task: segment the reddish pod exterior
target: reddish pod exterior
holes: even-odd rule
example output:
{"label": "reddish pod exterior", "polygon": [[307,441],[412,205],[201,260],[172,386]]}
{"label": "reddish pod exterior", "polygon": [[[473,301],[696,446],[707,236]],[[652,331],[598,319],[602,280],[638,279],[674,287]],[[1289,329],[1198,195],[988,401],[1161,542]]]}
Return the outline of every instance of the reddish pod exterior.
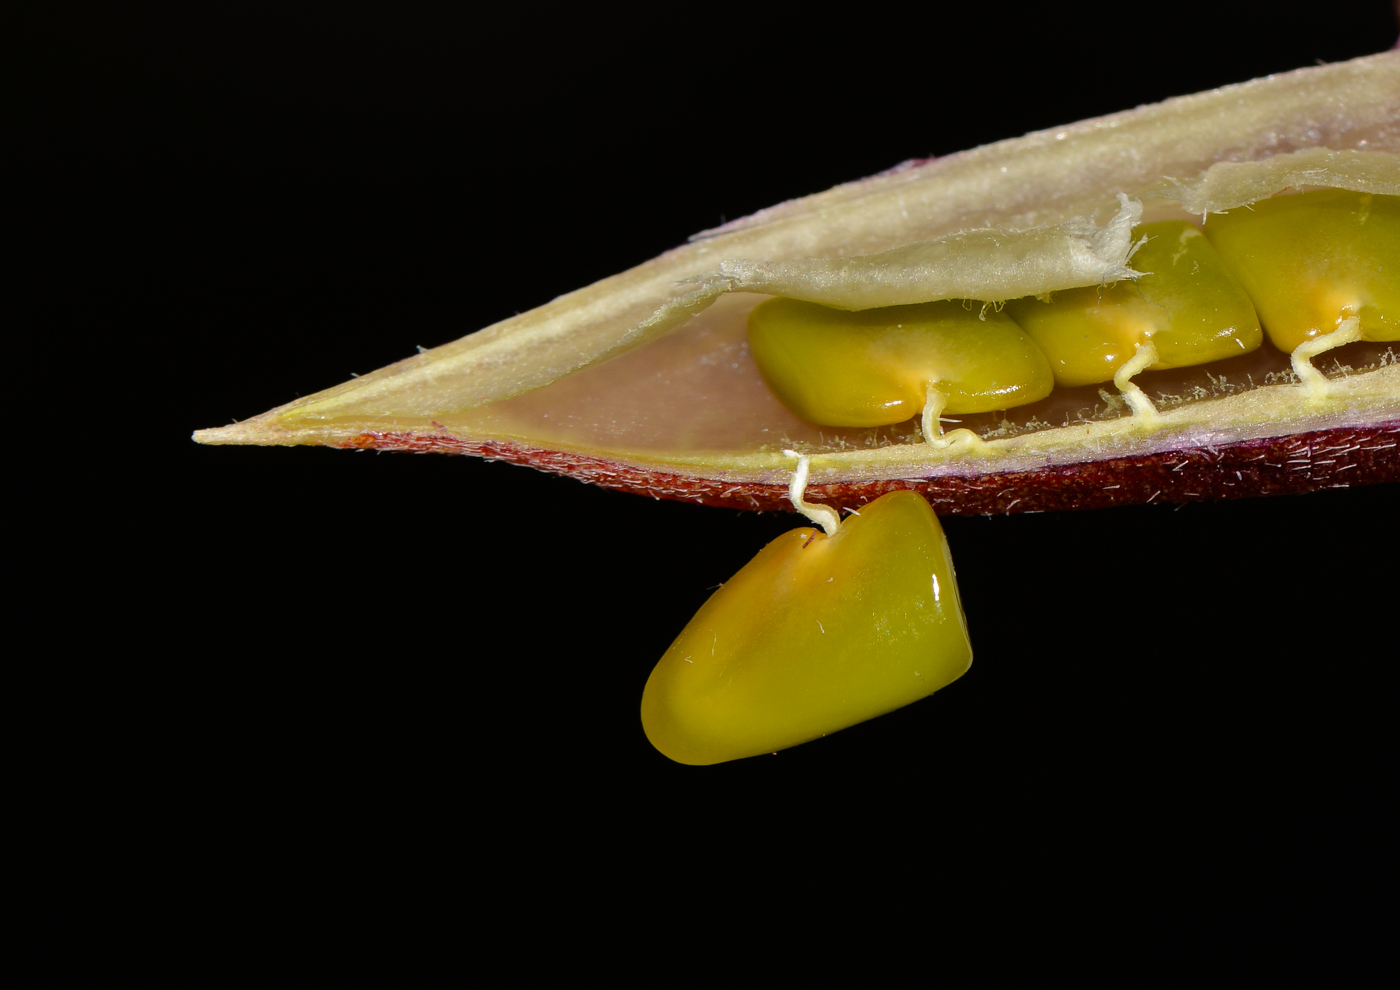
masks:
{"label": "reddish pod exterior", "polygon": [[[1157,502],[1174,503],[1308,492],[1400,480],[1400,420],[1371,426],[1333,429],[1036,470],[942,478],[889,480],[808,486],[805,499],[838,507],[858,507],[893,490],[910,490],[923,494],[939,513],[961,515],[1096,508]],[[603,459],[503,442],[474,442],[447,435],[364,433],[341,445],[345,448],[464,454],[531,467],[617,490],[659,498],[741,509],[792,510],[786,485],[723,482],[643,470]]]}

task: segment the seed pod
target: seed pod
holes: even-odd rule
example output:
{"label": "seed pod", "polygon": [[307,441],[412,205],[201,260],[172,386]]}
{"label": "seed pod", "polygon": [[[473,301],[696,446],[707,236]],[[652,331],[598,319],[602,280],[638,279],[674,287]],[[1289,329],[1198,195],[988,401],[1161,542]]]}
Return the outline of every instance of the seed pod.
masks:
{"label": "seed pod", "polygon": [[[1361,355],[1375,368],[1334,381],[1288,382],[1289,362],[1273,349],[1274,365],[1205,366],[1197,377],[1135,379],[1156,415],[1129,393],[1135,416],[1120,416],[1122,400],[1110,393],[1062,391],[1012,414],[962,424],[979,442],[941,445],[920,442],[917,428],[821,429],[792,415],[766,390],[736,336],[756,303],[775,295],[852,310],[966,298],[987,304],[1132,279],[1133,228],[1141,222],[1207,216],[1300,188],[1329,187],[1382,196],[1400,195],[1400,133],[1393,116],[1400,99],[1400,54],[1389,53],[1257,80],[909,166],[776,207],[699,236],[684,247],[501,324],[234,426],[197,433],[203,443],[297,444],[475,453],[541,467],[618,488],[735,507],[785,507],[790,447],[812,456],[810,499],[856,506],[894,488],[916,488],[942,513],[1024,510],[1310,489],[1333,484],[1343,470],[1348,483],[1395,479],[1400,414],[1400,370],[1378,350]],[[1298,469],[1293,452],[1333,446],[1337,456]]]}

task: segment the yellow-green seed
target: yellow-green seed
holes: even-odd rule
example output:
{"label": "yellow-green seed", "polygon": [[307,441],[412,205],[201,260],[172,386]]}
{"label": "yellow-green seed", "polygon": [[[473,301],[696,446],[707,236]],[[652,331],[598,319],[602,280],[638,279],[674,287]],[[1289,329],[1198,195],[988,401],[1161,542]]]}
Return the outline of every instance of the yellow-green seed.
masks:
{"label": "yellow-green seed", "polygon": [[1145,273],[1135,281],[1057,292],[1049,301],[1030,298],[1009,302],[1008,311],[1046,353],[1058,386],[1079,386],[1111,380],[1142,344],[1151,339],[1158,358],[1150,367],[1160,369],[1199,365],[1243,354],[1258,348],[1263,339],[1258,316],[1244,288],[1232,277],[1207,239],[1192,225],[1177,220],[1137,226],[1133,236],[1148,238],[1131,259],[1134,269]]}
{"label": "yellow-green seed", "polygon": [[883,496],[847,519],[831,537],[810,527],[790,531],[769,544],[703,605],[654,668],[643,693],[640,717],[649,740],[667,757],[686,764],[709,764],[771,752],[826,735],[920,699],[949,684],[969,669],[972,653],[945,538],[930,505],[915,492],[898,491]]}
{"label": "yellow-green seed", "polygon": [[944,412],[975,413],[1009,408],[1043,399],[1055,386],[1044,355],[1010,318],[980,303],[950,301],[849,312],[789,299],[773,299],[755,308],[749,318],[749,341],[754,358],[768,386],[789,409],[810,422],[834,426],[869,427],[903,422],[922,412],[931,385],[947,400]]}
{"label": "yellow-green seed", "polygon": [[1334,331],[1347,318],[1359,318],[1360,338],[1375,341],[1400,340],[1400,197],[1335,190],[1318,190],[1301,194],[1279,196],[1208,218],[1203,230],[1254,301],[1271,342],[1289,354],[1305,340]]}

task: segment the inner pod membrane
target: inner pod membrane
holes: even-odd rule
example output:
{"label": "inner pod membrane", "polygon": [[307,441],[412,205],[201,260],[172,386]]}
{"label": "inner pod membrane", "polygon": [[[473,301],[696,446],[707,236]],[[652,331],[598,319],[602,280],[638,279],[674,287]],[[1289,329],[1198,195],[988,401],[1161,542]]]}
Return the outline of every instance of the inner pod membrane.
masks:
{"label": "inner pod membrane", "polygon": [[805,526],[775,539],[706,602],[658,662],[645,687],[641,707],[642,726],[653,745],[672,760],[688,764],[709,764],[772,752],[818,738],[926,697],[964,674],[973,658],[948,546],[934,511],[920,495],[902,490],[880,497],[843,522],[832,536]]}
{"label": "inner pod membrane", "polygon": [[749,317],[749,341],[758,369],[776,397],[797,416],[816,424],[835,427],[871,427],[902,423],[934,401],[950,414],[1003,411],[1040,402],[1055,388],[1066,390],[1114,381],[1135,412],[1151,413],[1154,407],[1129,380],[1138,374],[1229,362],[1260,349],[1266,333],[1276,349],[1288,355],[1306,341],[1359,321],[1359,331],[1337,340],[1393,341],[1400,338],[1400,197],[1325,190],[1276,197],[1208,218],[1204,233],[1190,222],[1170,220],[1136,226],[1132,236],[1142,242],[1132,258],[1136,279],[1010,301],[1002,313],[985,303],[963,300],[849,312],[781,298],[757,306]]}

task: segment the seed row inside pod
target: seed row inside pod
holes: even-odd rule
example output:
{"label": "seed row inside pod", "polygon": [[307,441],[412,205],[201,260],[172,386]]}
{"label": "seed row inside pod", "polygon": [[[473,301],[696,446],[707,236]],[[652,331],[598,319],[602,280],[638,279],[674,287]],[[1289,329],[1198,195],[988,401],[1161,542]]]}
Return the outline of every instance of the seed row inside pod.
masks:
{"label": "seed row inside pod", "polygon": [[1400,197],[1325,189],[1273,198],[1208,218],[1201,228],[1181,220],[1134,226],[1134,277],[1105,286],[1085,287],[1009,301],[1003,306],[971,299],[850,311],[780,297],[758,305],[748,318],[748,342],[763,378],[785,407],[809,422],[834,427],[875,427],[896,425],[920,414],[922,439],[933,445],[981,440],[968,428],[944,435],[941,414],[985,413],[1038,403],[1058,388],[1114,383],[1132,414],[1149,423],[1158,415],[1153,402],[1131,379],[1141,372],[1210,365],[1257,351],[1267,334],[1275,349],[1292,356],[1292,370],[1314,396],[1327,388],[1327,380],[1311,362],[1325,351],[1356,341],[1388,342],[1400,339]]}

